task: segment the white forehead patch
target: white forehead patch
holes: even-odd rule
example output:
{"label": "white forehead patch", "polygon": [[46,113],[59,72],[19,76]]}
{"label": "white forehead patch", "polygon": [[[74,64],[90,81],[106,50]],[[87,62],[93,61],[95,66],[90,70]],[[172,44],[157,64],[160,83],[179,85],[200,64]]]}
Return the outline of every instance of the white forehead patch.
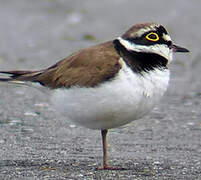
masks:
{"label": "white forehead patch", "polygon": [[167,41],[171,41],[171,39],[169,35],[168,34],[164,34],[164,32],[162,38]]}

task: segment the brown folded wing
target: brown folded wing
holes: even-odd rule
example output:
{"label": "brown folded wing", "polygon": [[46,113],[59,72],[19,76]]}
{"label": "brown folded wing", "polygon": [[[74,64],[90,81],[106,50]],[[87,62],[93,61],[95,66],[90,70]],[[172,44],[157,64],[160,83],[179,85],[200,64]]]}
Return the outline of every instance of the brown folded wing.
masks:
{"label": "brown folded wing", "polygon": [[10,79],[6,79],[9,81],[15,80],[20,81],[27,81],[38,82],[43,85],[53,89],[58,88],[65,87],[67,88],[73,86],[82,86],[91,87],[99,85],[101,82],[109,80],[115,76],[122,66],[119,62],[119,56],[115,50],[111,41],[105,43],[94,46],[81,50],[62,60],[47,69],[39,71],[8,71],[3,73],[11,74]]}

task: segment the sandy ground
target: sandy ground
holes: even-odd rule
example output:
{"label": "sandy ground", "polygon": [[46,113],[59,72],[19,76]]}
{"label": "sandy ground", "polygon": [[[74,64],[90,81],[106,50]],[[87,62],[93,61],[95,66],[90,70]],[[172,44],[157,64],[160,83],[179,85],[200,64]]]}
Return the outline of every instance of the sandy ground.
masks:
{"label": "sandy ground", "polygon": [[191,50],[189,55],[177,55],[170,68],[172,72],[170,86],[165,96],[159,105],[144,119],[133,122],[126,127],[110,130],[109,139],[109,151],[111,164],[125,168],[123,171],[98,171],[94,169],[102,163],[102,156],[100,132],[87,129],[73,125],[64,117],[55,114],[55,110],[51,108],[48,99],[49,95],[42,93],[36,89],[6,85],[0,84],[0,179],[30,179],[137,179],[183,179],[196,180],[201,179],[201,82],[200,74],[201,70],[201,55],[200,14],[201,1],[191,1],[183,0],[165,1],[157,0],[153,1],[105,0],[100,1],[88,0],[36,0],[32,1],[22,0],[0,0],[0,70],[23,69],[34,69],[47,67],[77,50],[118,36],[132,25],[138,22],[160,22],[166,26],[175,42]]}

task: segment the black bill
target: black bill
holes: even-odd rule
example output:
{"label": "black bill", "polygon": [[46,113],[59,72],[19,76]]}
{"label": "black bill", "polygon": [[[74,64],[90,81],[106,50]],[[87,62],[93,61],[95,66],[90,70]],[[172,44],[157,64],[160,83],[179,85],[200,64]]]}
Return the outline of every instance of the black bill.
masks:
{"label": "black bill", "polygon": [[173,44],[171,47],[173,50],[173,52],[181,52],[185,53],[186,52],[191,52],[187,49]]}

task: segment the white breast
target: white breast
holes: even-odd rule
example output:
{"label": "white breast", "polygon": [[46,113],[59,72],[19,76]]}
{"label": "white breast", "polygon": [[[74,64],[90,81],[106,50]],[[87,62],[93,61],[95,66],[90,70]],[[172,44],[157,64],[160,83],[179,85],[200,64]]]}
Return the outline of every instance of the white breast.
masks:
{"label": "white breast", "polygon": [[157,69],[148,73],[144,73],[144,76],[135,73],[122,61],[123,66],[119,74],[114,79],[94,88],[87,88],[73,87],[69,89],[59,89],[55,90],[52,96],[52,103],[55,107],[58,112],[64,115],[75,123],[82,125],[91,129],[107,129],[116,127],[124,125],[132,121],[140,118],[149,112],[160,99],[166,90],[168,85],[169,77],[169,70],[161,70]]}

